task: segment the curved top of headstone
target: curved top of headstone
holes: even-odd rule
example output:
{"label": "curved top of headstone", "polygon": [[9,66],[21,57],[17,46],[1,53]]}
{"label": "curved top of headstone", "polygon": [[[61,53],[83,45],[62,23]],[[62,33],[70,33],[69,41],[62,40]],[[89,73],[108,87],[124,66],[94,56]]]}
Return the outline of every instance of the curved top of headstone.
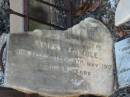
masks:
{"label": "curved top of headstone", "polygon": [[79,36],[84,39],[84,38],[88,38],[89,34],[93,35],[93,33],[95,33],[93,37],[95,37],[97,42],[102,42],[100,41],[104,42],[109,41],[107,40],[112,41],[113,41],[112,38],[110,31],[107,29],[105,25],[98,20],[97,20],[93,18],[89,17],[87,18],[79,23],[79,24],[76,25],[71,28],[70,28],[66,31],[71,32],[72,30],[72,34],[77,35],[79,38]]}
{"label": "curved top of headstone", "polygon": [[112,51],[113,43],[112,39],[111,34],[107,28],[99,21],[95,19],[91,18],[87,18],[71,28],[65,31],[55,30],[36,30],[27,34],[11,34],[10,39],[8,53],[8,63],[6,67],[5,86],[19,90],[29,93],[37,93],[41,95],[54,96],[69,96],[87,94],[99,95],[108,96],[112,94],[113,88],[113,55]]}
{"label": "curved top of headstone", "polygon": [[115,24],[116,26],[120,26],[120,25],[129,21],[130,21],[130,9],[129,11],[130,7],[130,0],[120,0],[116,10],[115,17]]}

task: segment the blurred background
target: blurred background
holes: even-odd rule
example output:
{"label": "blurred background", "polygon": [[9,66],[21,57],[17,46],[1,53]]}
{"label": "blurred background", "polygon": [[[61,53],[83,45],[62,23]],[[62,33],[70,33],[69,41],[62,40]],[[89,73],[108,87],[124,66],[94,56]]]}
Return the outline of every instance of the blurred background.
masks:
{"label": "blurred background", "polygon": [[105,24],[108,25],[109,23],[109,26],[111,29],[110,25],[114,25],[111,23],[114,23],[114,14],[115,10],[118,0],[10,0],[10,7],[11,11],[10,18],[10,32],[14,33],[17,32],[32,31],[35,29],[55,29],[64,30],[78,23],[85,18],[90,16],[96,18],[100,20]]}

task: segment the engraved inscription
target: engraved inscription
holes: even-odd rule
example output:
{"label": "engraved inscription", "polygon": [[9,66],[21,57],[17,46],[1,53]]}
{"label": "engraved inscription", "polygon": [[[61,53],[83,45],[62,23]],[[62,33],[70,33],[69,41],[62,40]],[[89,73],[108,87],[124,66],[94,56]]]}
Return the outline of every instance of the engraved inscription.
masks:
{"label": "engraved inscription", "polygon": [[53,96],[63,96],[74,95],[78,93],[81,94],[96,94],[101,95],[108,96],[112,93],[113,81],[113,68],[112,47],[113,43],[112,38],[109,32],[106,27],[98,21],[92,18],[88,18],[83,22],[65,31],[61,31],[45,30],[39,32],[38,34],[29,32],[28,34],[12,34],[10,38],[9,50],[8,54],[9,58],[8,61],[9,65],[7,65],[6,76],[6,86],[11,87],[17,89],[23,90],[25,89],[32,92],[38,93],[44,96],[46,95]]}

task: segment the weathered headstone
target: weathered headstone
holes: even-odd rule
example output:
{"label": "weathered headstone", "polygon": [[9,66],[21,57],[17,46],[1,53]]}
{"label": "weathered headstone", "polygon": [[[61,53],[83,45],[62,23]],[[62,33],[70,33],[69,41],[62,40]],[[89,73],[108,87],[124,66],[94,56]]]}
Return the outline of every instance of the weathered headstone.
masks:
{"label": "weathered headstone", "polygon": [[113,90],[113,55],[112,51],[113,43],[112,39],[111,34],[105,26],[99,21],[92,18],[88,18],[71,28],[65,31],[49,30],[30,32],[27,34],[11,34],[10,39],[8,53],[8,62],[6,67],[5,86],[9,87],[29,93],[37,93],[41,95],[54,96],[61,96],[74,95],[87,94],[100,95],[107,96],[111,94]]}
{"label": "weathered headstone", "polygon": [[130,7],[130,0],[120,0],[116,10],[115,17],[115,25],[118,26],[126,22],[130,21],[130,9],[129,11]]}
{"label": "weathered headstone", "polygon": [[130,56],[130,38],[126,38],[126,39],[120,41],[115,44],[115,48],[116,60],[117,72],[118,80],[119,88],[123,88],[129,86],[130,86],[130,62],[129,64]]}
{"label": "weathered headstone", "polygon": [[129,63],[130,59],[130,38],[128,34],[127,36],[123,37],[122,37],[115,43],[115,47],[113,48],[115,48],[115,52],[116,66],[116,78],[117,80],[116,79],[117,86],[116,91],[114,91],[113,95],[110,96],[113,97],[130,97],[130,61]]}

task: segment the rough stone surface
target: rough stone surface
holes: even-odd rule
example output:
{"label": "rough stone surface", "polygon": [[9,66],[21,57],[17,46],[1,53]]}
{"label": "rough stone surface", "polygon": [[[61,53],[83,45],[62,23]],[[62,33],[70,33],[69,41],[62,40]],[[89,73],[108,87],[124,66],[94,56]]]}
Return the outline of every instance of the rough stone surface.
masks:
{"label": "rough stone surface", "polygon": [[119,88],[123,88],[129,86],[130,86],[130,67],[129,63],[130,55],[130,38],[126,38],[126,39],[120,41],[116,43],[115,44],[115,48],[116,62],[117,72],[118,80]]}
{"label": "rough stone surface", "polygon": [[117,7],[115,15],[115,25],[118,26],[129,21],[130,21],[130,9],[129,11],[130,7],[130,0],[120,0],[120,1]]}
{"label": "rough stone surface", "polygon": [[112,94],[113,88],[113,55],[112,51],[113,43],[111,35],[107,28],[99,21],[92,18],[88,18],[71,28],[65,31],[49,30],[45,30],[41,31],[39,30],[32,32],[27,33],[29,34],[11,34],[10,39],[8,53],[8,62],[6,66],[5,87],[10,87],[28,93],[37,93],[41,95],[45,95],[62,96],[73,95],[88,94],[108,96],[108,95]]}

